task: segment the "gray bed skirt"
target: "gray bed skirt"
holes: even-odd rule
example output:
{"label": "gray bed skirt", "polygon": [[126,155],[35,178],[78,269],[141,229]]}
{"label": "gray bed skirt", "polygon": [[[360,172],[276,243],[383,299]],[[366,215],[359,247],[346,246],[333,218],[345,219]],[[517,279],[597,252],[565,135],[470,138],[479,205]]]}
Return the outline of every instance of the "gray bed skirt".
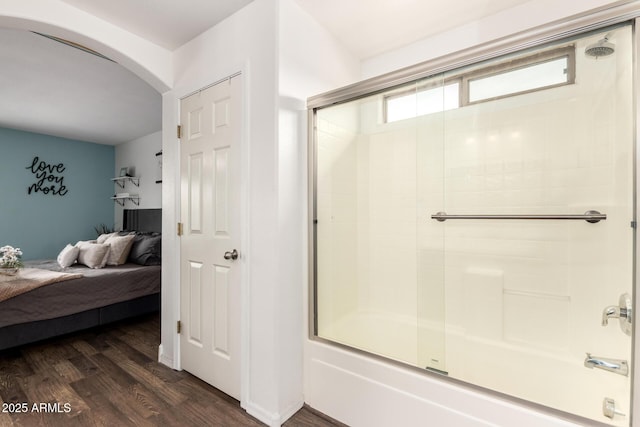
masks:
{"label": "gray bed skirt", "polygon": [[141,315],[154,313],[160,311],[160,293],[157,293],[126,301],[57,318],[11,325],[0,328],[0,351],[49,338],[58,336],[98,326]]}

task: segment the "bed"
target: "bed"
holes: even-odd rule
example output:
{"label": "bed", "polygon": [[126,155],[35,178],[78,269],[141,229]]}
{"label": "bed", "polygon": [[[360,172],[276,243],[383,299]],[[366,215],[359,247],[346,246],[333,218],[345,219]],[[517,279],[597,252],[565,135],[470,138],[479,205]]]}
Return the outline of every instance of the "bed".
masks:
{"label": "bed", "polygon": [[[142,265],[130,262],[120,265],[94,269],[78,264],[62,269],[55,260],[25,262],[25,267],[72,273],[80,273],[82,277],[49,284],[0,302],[0,350],[6,349],[132,317],[159,311],[160,299],[161,265]],[[136,240],[141,236],[154,236],[157,243],[161,227],[161,209],[156,209],[124,210],[123,225],[124,230],[137,232]],[[157,262],[149,262],[153,264],[159,264],[159,257]]]}

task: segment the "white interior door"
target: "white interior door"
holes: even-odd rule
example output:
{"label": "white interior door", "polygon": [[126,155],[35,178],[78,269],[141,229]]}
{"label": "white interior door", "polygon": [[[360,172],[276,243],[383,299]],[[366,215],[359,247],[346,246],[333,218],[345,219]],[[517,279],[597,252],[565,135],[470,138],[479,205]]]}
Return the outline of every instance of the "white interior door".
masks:
{"label": "white interior door", "polygon": [[181,100],[181,219],[183,226],[181,241],[181,328],[180,343],[181,367],[235,398],[240,399],[240,282],[240,199],[239,195],[240,159],[241,78],[237,76]]}

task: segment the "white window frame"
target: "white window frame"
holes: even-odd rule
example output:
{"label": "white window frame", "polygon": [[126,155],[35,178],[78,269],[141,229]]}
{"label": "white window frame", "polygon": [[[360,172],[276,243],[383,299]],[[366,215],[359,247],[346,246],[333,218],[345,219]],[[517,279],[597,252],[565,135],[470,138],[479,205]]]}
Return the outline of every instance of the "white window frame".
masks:
{"label": "white window frame", "polygon": [[[576,74],[575,45],[571,45],[554,49],[519,58],[509,60],[472,71],[468,73],[443,77],[441,81],[435,81],[421,86],[414,83],[409,87],[405,87],[387,94],[383,95],[383,123],[393,123],[388,120],[389,113],[388,108],[389,100],[432,89],[449,85],[459,81],[459,108],[476,104],[534,92],[569,85],[575,83]],[[509,93],[493,97],[480,99],[476,101],[470,101],[470,83],[476,80],[503,74],[556,60],[562,58],[567,58],[566,81],[557,84],[545,85],[526,90]]]}
{"label": "white window frame", "polygon": [[[466,106],[505,98],[568,85],[575,83],[576,72],[575,61],[575,45],[571,45],[508,61],[477,70],[467,74],[462,75],[462,101],[461,105]],[[567,78],[565,82],[554,84],[541,86],[527,90],[514,92],[489,98],[485,98],[475,101],[469,101],[470,89],[470,84],[472,81],[507,73],[552,61],[563,57],[567,57]]]}

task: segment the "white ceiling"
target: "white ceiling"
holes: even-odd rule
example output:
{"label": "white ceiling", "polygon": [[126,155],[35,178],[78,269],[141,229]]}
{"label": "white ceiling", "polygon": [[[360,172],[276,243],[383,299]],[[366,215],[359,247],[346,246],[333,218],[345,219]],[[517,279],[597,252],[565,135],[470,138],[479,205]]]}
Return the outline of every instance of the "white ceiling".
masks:
{"label": "white ceiling", "polygon": [[123,67],[115,63],[27,31],[0,28],[0,91],[2,95],[0,105],[0,126],[85,141],[107,144],[117,144],[133,140],[161,129],[161,95],[145,82]]}
{"label": "white ceiling", "polygon": [[253,1],[250,0],[104,0],[61,0],[64,2],[127,30],[169,50],[174,50],[226,18]]}
{"label": "white ceiling", "polygon": [[296,0],[298,4],[339,40],[359,59],[364,59],[483,18],[531,0],[386,0]]}
{"label": "white ceiling", "polygon": [[[161,96],[137,77],[117,64],[31,33],[0,28],[0,126],[106,144],[119,144],[161,130]],[[360,60],[479,19],[530,0],[449,0],[445,3],[440,0],[294,0],[339,40]],[[170,50],[174,50],[251,2],[246,0],[61,0],[67,3],[123,28]]]}

